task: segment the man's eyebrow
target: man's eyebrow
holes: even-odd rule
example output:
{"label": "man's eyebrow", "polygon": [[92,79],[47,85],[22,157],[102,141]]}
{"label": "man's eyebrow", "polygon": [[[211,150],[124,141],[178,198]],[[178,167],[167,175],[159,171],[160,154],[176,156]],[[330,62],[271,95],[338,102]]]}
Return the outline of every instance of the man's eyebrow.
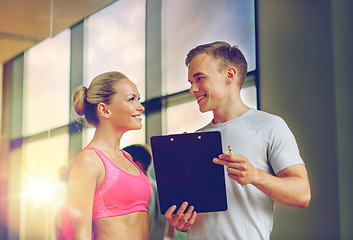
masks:
{"label": "man's eyebrow", "polygon": [[199,76],[200,75],[204,75],[204,73],[200,72],[198,72],[194,74],[193,77]]}
{"label": "man's eyebrow", "polygon": [[[202,72],[199,72],[195,73],[192,77],[194,78],[200,75],[204,75],[204,73]],[[189,78],[188,81],[189,82],[191,83],[191,81]]]}

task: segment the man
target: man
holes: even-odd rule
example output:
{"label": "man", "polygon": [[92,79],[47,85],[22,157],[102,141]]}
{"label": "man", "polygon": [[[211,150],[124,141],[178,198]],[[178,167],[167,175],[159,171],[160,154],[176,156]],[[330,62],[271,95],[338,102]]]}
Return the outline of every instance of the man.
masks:
{"label": "man", "polygon": [[164,214],[170,225],[181,231],[188,231],[188,239],[269,239],[273,224],[273,211],[275,202],[291,206],[306,208],[309,204],[311,198],[310,187],[306,169],[301,157],[294,137],[286,124],[281,118],[274,115],[250,108],[243,103],[240,96],[240,90],[247,74],[247,62],[239,49],[224,42],[216,42],[196,47],[189,52],[186,59],[186,65],[188,69],[188,80],[191,84],[190,93],[196,97],[200,112],[212,111],[214,117],[212,122],[198,131],[220,131],[222,135],[223,152],[228,152],[227,147],[231,146],[234,154],[223,153],[212,161],[225,166],[228,210],[224,212],[204,213],[195,213],[191,205],[187,211],[187,203],[185,203],[173,214],[177,207],[173,206]]}

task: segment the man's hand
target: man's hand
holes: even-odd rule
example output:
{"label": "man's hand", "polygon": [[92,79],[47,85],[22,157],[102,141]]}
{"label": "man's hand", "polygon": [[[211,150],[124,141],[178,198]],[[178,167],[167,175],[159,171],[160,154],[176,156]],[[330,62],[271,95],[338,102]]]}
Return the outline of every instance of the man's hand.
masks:
{"label": "man's hand", "polygon": [[248,159],[243,156],[239,154],[229,155],[231,154],[221,154],[220,153],[219,158],[214,158],[213,161],[214,163],[226,166],[227,168],[228,176],[243,186],[247,184],[253,183],[256,176],[257,170],[254,166],[249,163]]}
{"label": "man's hand", "polygon": [[188,202],[184,202],[175,214],[172,213],[178,208],[174,205],[172,206],[166,211],[165,216],[170,225],[175,228],[179,231],[186,232],[194,223],[197,215],[195,211],[193,206],[190,206],[186,213],[184,213],[188,205]]}
{"label": "man's hand", "polygon": [[213,162],[227,167],[228,176],[233,179],[238,183],[242,185],[251,184],[276,202],[289,206],[295,206],[305,208],[309,205],[311,198],[310,186],[306,168],[304,164],[297,164],[283,169],[274,176],[251,165],[245,157],[239,154],[229,155],[231,154],[221,154],[218,158],[214,158]]}

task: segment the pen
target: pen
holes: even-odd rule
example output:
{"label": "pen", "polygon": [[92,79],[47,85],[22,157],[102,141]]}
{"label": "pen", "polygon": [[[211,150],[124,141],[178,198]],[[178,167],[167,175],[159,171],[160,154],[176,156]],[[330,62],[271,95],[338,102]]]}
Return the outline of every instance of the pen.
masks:
{"label": "pen", "polygon": [[230,155],[233,155],[233,153],[230,146],[228,144],[228,147]]}

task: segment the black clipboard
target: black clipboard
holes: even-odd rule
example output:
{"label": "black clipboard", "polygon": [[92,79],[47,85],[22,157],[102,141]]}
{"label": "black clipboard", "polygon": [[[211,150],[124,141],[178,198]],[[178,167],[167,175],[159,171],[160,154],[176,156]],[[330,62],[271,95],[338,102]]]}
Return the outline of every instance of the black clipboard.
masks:
{"label": "black clipboard", "polygon": [[151,144],[154,168],[157,185],[161,213],[165,214],[166,210],[175,204],[178,209],[184,201],[194,206],[196,212],[207,212],[226,211],[227,207],[226,188],[225,184],[224,167],[213,163],[212,159],[222,153],[221,133],[217,131],[211,132],[202,132],[178,134],[151,137]]}

